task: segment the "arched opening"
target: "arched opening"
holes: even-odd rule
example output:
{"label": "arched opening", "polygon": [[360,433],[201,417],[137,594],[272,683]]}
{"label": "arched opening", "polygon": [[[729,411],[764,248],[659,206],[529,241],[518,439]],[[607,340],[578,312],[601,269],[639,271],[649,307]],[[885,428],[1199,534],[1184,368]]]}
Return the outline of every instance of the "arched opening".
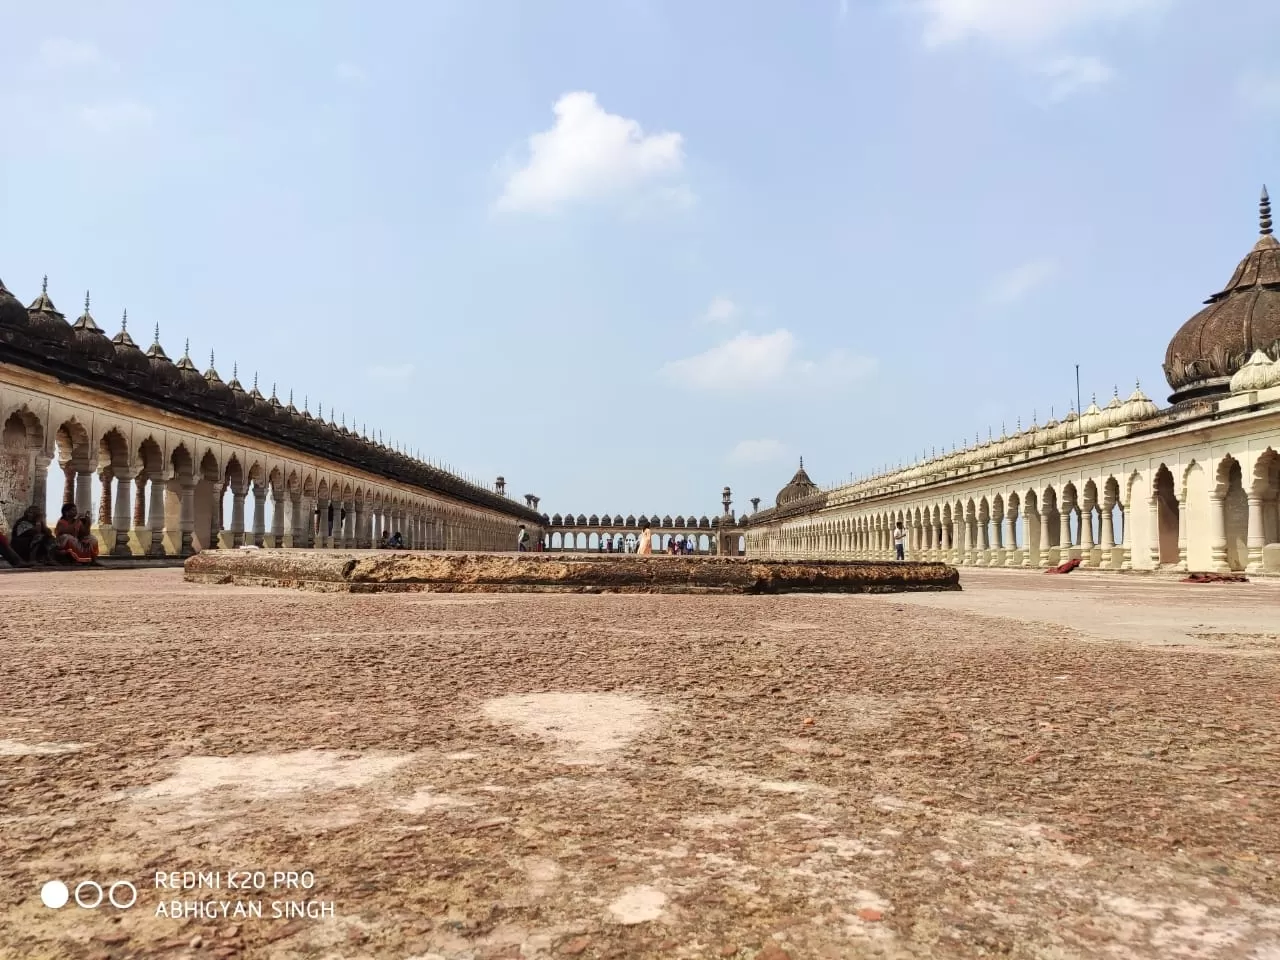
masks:
{"label": "arched opening", "polygon": [[1248,560],[1247,534],[1248,530],[1248,498],[1244,489],[1241,465],[1234,457],[1228,455],[1219,466],[1220,487],[1225,486],[1225,492],[1223,497],[1224,529],[1226,544],[1226,564],[1234,571],[1244,570]]}

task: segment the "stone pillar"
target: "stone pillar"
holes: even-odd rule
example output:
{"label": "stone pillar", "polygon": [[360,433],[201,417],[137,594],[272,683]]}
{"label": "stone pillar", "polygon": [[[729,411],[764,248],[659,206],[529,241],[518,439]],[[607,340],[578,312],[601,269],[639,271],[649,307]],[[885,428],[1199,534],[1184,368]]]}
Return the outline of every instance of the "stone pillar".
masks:
{"label": "stone pillar", "polygon": [[1153,495],[1149,501],[1148,540],[1148,548],[1152,570],[1158,569],[1161,564],[1160,546],[1161,540],[1159,518],[1159,498]]}
{"label": "stone pillar", "polygon": [[[67,503],[74,503],[78,513],[87,513],[92,516],[93,510],[93,466],[89,463],[76,463],[76,497],[67,499]],[[123,510],[120,514],[120,527],[127,530],[129,511],[129,500],[125,497]],[[114,471],[109,472],[105,470],[101,472],[107,477],[103,484],[109,498],[111,490],[111,476],[114,476]]]}
{"label": "stone pillar", "polygon": [[952,549],[951,538],[951,525],[945,522],[941,525],[942,550],[944,555],[944,559],[949,559],[948,555]]}
{"label": "stone pillar", "polygon": [[974,563],[979,566],[988,566],[992,561],[992,554],[991,531],[994,526],[998,542],[999,532],[999,518],[992,522],[988,513],[988,520],[977,519],[977,555]]}
{"label": "stone pillar", "polygon": [[1040,515],[1040,541],[1038,567],[1046,570],[1052,565],[1051,528],[1051,516],[1047,509],[1041,508]]}
{"label": "stone pillar", "polygon": [[118,467],[113,470],[117,484],[113,516],[118,522],[113,524],[115,535],[114,546],[110,553],[114,556],[131,556],[129,545],[129,522],[131,504],[130,485],[138,474],[138,467]]}
{"label": "stone pillar", "polygon": [[232,491],[233,498],[232,517],[230,526],[231,538],[231,547],[241,547],[245,541],[245,502],[248,492],[248,488],[237,489],[233,486]]}
{"label": "stone pillar", "polygon": [[148,514],[150,533],[150,541],[146,552],[152,556],[165,557],[164,541],[166,512],[165,498],[169,477],[162,471],[151,475],[151,490]]}
{"label": "stone pillar", "polygon": [[1225,513],[1225,503],[1222,498],[1211,495],[1209,499],[1209,525],[1212,568],[1214,572],[1229,572],[1230,568],[1227,558],[1227,551]]}
{"label": "stone pillar", "polygon": [[317,497],[315,501],[315,512],[312,523],[314,530],[312,545],[316,548],[323,548],[327,546],[329,508],[330,504],[328,498]]}
{"label": "stone pillar", "polygon": [[1086,508],[1081,508],[1080,521],[1080,533],[1081,567],[1093,567],[1097,565],[1094,556],[1094,544],[1092,517],[1094,502],[1086,502]]}
{"label": "stone pillar", "polygon": [[1105,568],[1110,568],[1114,559],[1115,549],[1114,533],[1113,504],[1109,507],[1104,503],[1101,514],[1101,565]]}
{"label": "stone pillar", "polygon": [[194,554],[194,543],[193,538],[195,523],[195,490],[199,481],[196,476],[182,478],[180,485],[179,525],[180,537],[180,552],[183,557]]}
{"label": "stone pillar", "polygon": [[149,475],[144,471],[140,471],[134,481],[135,491],[132,524],[135,528],[146,528],[146,515],[147,505],[146,486]]}
{"label": "stone pillar", "polygon": [[1266,543],[1266,534],[1264,520],[1264,504],[1261,496],[1252,495],[1248,497],[1247,552],[1246,571],[1256,573],[1263,571],[1263,556]]}
{"label": "stone pillar", "polygon": [[254,499],[254,506],[252,526],[252,544],[261,548],[264,544],[265,532],[265,508],[267,496],[267,487],[263,481],[255,481],[252,486],[252,492]]}
{"label": "stone pillar", "polygon": [[1185,496],[1179,502],[1179,523],[1178,550],[1179,554],[1177,568],[1181,572],[1188,572],[1187,516],[1187,504]]}
{"label": "stone pillar", "polygon": [[1072,546],[1072,541],[1070,527],[1071,505],[1064,503],[1059,507],[1060,526],[1059,533],[1059,547],[1057,561],[1058,565],[1069,560]]}
{"label": "stone pillar", "polygon": [[[1016,509],[1009,508],[1005,518],[1006,528],[1004,538],[1005,555],[1004,566],[1009,567],[1019,566],[1017,555],[1016,536],[1016,526],[1018,514]],[[1028,551],[1029,532],[1024,523],[1024,542],[1023,547],[1024,553]]]}
{"label": "stone pillar", "polygon": [[355,521],[355,539],[354,546],[359,549],[368,547],[365,528],[367,515],[365,502],[357,502],[356,506]]}
{"label": "stone pillar", "polygon": [[300,494],[289,491],[285,491],[280,499],[276,500],[276,513],[280,518],[278,547],[291,548],[298,545],[299,523],[302,503]]}
{"label": "stone pillar", "polygon": [[35,458],[32,487],[30,502],[43,508],[47,501],[47,482],[49,466],[49,461],[42,451],[37,451]]}
{"label": "stone pillar", "polygon": [[294,506],[292,499],[287,499],[283,490],[276,487],[272,487],[273,513],[270,534],[272,547],[279,548],[286,546],[285,535],[287,529],[291,537]]}
{"label": "stone pillar", "polygon": [[963,540],[960,562],[966,565],[972,565],[974,558],[974,539],[976,523],[976,518],[971,517],[966,513],[963,520]]}
{"label": "stone pillar", "polygon": [[64,486],[61,504],[77,502],[76,497],[76,472],[71,463],[60,465],[64,476]]}

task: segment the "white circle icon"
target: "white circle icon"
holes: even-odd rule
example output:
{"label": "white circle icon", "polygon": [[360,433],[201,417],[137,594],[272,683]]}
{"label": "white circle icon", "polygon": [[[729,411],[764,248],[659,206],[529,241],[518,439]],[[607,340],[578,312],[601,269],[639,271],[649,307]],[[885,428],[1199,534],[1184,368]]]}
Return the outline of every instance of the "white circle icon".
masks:
{"label": "white circle icon", "polygon": [[[95,909],[100,906],[104,898],[104,892],[101,885],[91,880],[86,880],[81,882],[76,886],[74,895],[76,902],[81,908],[88,909]],[[88,888],[96,891],[97,899],[90,903],[86,902],[82,897],[82,891]]]}
{"label": "white circle icon", "polygon": [[53,909],[58,909],[67,904],[70,894],[66,884],[58,880],[47,881],[42,887],[40,896],[43,904],[47,907]]}
{"label": "white circle icon", "polygon": [[[108,893],[108,899],[111,904],[119,909],[127,909],[133,906],[137,899],[137,889],[133,884],[127,881],[117,881],[110,886]],[[128,902],[119,902],[124,897],[117,899],[117,888],[125,888],[129,894]]]}

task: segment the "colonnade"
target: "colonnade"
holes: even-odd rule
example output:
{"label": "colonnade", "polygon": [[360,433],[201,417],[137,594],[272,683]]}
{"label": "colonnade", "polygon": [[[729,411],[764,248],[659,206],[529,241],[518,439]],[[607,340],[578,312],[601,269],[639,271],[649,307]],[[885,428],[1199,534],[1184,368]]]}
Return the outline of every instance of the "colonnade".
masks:
{"label": "colonnade", "polygon": [[[101,407],[0,381],[0,513],[8,530],[30,504],[43,509],[70,502],[91,518],[103,554],[118,556],[185,556],[200,550],[246,546],[349,549],[373,547],[398,532],[406,549],[515,550],[520,522],[536,537],[539,531],[531,511],[513,507],[510,515],[342,466],[296,455],[290,450],[246,439],[236,442],[203,434],[198,422],[174,423],[178,418],[141,406],[123,411],[115,401]],[[50,487],[50,471],[61,486],[59,499]]]}
{"label": "colonnade", "polygon": [[979,567],[1050,568],[1076,558],[1085,569],[1280,572],[1280,438],[1272,435],[1239,439],[1235,444],[1174,451],[1170,458],[1129,460],[1121,464],[1082,464],[1080,472],[1017,479],[1017,470],[1001,470],[1000,485],[977,476],[869,497],[865,503],[839,503],[812,513],[767,519],[746,531],[747,553],[752,556],[885,560],[896,558],[894,530],[902,524],[906,559]]}

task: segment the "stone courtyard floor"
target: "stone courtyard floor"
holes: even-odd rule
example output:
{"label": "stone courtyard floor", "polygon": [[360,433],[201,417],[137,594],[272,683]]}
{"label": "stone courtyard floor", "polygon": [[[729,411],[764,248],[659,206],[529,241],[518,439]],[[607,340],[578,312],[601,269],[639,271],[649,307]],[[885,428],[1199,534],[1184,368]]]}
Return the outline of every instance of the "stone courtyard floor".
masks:
{"label": "stone courtyard floor", "polygon": [[[963,594],[750,597],[467,595],[335,595],[185,584],[179,569],[67,571],[0,577],[0,954],[6,960],[148,957],[332,958],[701,957],[777,960],[817,957],[1280,958],[1280,581],[1200,586],[1134,577],[962,571]],[[43,906],[40,887],[48,880],[134,883],[138,901],[130,909]],[[158,917],[176,904],[260,908],[263,917]],[[155,875],[186,871],[215,875],[218,889],[157,890]],[[272,917],[273,907],[300,902],[334,916]],[[310,889],[286,888],[286,871],[314,873]]]}

